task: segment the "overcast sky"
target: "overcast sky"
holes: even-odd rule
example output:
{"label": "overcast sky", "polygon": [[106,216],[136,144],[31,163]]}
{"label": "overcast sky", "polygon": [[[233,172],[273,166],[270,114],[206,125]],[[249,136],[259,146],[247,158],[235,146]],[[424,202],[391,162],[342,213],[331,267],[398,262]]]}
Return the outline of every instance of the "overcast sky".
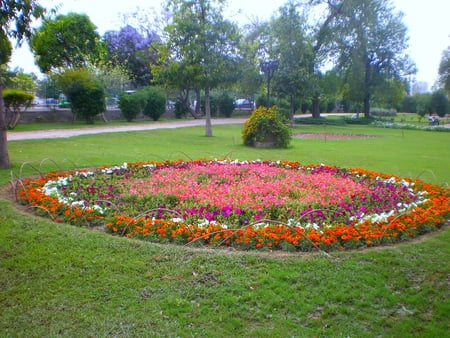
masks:
{"label": "overcast sky", "polygon": [[[393,0],[394,6],[405,14],[404,22],[408,29],[410,47],[409,52],[418,69],[415,80],[427,82],[429,87],[434,84],[438,74],[438,68],[443,51],[450,45],[450,22],[448,18],[450,11],[450,0]],[[61,5],[59,12],[63,14],[69,12],[86,13],[97,27],[100,35],[109,30],[117,30],[123,26],[120,13],[130,13],[136,11],[137,7],[147,10],[153,8],[160,12],[162,0],[40,0],[40,3],[46,7],[53,7],[57,4]],[[286,0],[228,0],[227,18],[240,23],[248,22],[254,17],[269,19]],[[25,46],[19,50],[15,50],[9,68],[21,67],[27,72],[39,73],[29,48]]]}

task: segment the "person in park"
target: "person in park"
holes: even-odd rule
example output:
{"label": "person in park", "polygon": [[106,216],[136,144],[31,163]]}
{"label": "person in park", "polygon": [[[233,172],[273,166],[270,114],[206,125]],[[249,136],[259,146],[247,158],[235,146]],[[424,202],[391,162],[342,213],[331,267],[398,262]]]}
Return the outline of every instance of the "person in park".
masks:
{"label": "person in park", "polygon": [[430,113],[428,119],[430,125],[439,125],[439,118]]}

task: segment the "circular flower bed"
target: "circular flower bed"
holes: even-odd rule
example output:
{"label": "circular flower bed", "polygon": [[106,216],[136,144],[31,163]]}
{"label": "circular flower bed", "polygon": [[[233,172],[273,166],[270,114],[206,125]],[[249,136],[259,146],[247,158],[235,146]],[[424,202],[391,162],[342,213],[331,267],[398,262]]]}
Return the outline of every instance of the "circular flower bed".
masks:
{"label": "circular flower bed", "polygon": [[344,169],[322,165],[302,165],[298,162],[230,161],[207,160],[181,161],[135,163],[82,171],[50,173],[40,179],[23,181],[18,192],[20,201],[33,207],[40,215],[50,215],[56,222],[66,222],[83,226],[103,226],[111,233],[150,241],[233,246],[243,248],[267,248],[304,251],[316,249],[329,250],[352,248],[392,243],[428,232],[445,224],[450,215],[450,194],[448,189],[424,183],[418,180],[404,179],[360,169]]}

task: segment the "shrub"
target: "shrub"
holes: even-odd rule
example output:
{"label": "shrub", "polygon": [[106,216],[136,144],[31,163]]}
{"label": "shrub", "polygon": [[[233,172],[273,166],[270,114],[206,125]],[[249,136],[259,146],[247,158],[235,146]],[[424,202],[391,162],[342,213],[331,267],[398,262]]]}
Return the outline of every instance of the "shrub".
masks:
{"label": "shrub", "polygon": [[8,129],[14,129],[18,123],[20,119],[22,111],[22,107],[24,112],[31,104],[34,98],[34,95],[23,91],[19,89],[5,89],[3,92],[3,96],[5,107],[5,116],[6,124]]}
{"label": "shrub", "polygon": [[288,124],[287,126],[288,120],[274,107],[268,108],[264,107],[260,107],[253,111],[253,112],[248,120],[244,123],[243,138],[244,145],[254,146],[256,142],[273,141],[273,146],[277,148],[287,148],[291,139],[292,134]]}
{"label": "shrub", "polygon": [[105,95],[105,91],[102,85],[98,81],[94,81],[87,86],[81,87],[71,93],[69,97],[71,104],[72,112],[78,116],[83,119],[88,123],[93,123],[93,118],[97,115],[104,112],[106,110]]}
{"label": "shrub", "polygon": [[156,121],[165,113],[166,103],[166,97],[164,92],[161,88],[155,87],[148,87],[142,90],[144,94],[145,99],[145,103],[143,109],[143,114],[151,118]]}
{"label": "shrub", "polygon": [[123,117],[129,122],[133,120],[142,112],[145,102],[145,98],[141,93],[137,92],[132,94],[124,93],[120,96],[118,105],[121,111]]}
{"label": "shrub", "polygon": [[175,102],[174,113],[176,118],[179,119],[186,116],[188,111],[183,104],[184,103],[180,100],[178,98]]}
{"label": "shrub", "polygon": [[105,90],[99,81],[95,79],[88,69],[81,68],[68,70],[64,73],[58,76],[58,82],[66,96],[71,103],[71,109],[73,114],[85,119],[87,123],[93,123],[93,118],[106,110],[106,97]]}
{"label": "shrub", "polygon": [[232,114],[234,110],[234,101],[233,99],[227,92],[223,91],[218,95],[214,97],[215,104],[217,108],[221,115],[223,115],[226,117],[231,117]]}

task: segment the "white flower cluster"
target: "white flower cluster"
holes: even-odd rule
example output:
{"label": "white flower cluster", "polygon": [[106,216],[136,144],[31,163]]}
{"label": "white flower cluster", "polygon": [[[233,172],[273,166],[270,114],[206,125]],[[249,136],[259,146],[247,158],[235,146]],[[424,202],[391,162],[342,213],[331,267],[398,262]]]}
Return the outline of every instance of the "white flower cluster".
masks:
{"label": "white flower cluster", "polygon": [[[67,186],[74,176],[70,175],[65,177],[59,177],[55,180],[48,180],[42,188],[42,192],[46,195],[56,198],[59,202],[69,206],[80,207],[84,210],[87,207],[84,205],[84,201],[77,200],[77,195],[75,192],[71,192],[69,196],[63,196],[61,193],[61,187]],[[104,214],[105,210],[100,206],[95,204],[89,207],[99,212],[100,214]],[[92,172],[77,172],[74,174],[78,176],[89,177],[95,174]]]}
{"label": "white flower cluster", "polygon": [[122,166],[116,166],[108,168],[105,168],[101,170],[103,174],[111,174],[115,171],[129,168],[127,162],[124,162]]}

